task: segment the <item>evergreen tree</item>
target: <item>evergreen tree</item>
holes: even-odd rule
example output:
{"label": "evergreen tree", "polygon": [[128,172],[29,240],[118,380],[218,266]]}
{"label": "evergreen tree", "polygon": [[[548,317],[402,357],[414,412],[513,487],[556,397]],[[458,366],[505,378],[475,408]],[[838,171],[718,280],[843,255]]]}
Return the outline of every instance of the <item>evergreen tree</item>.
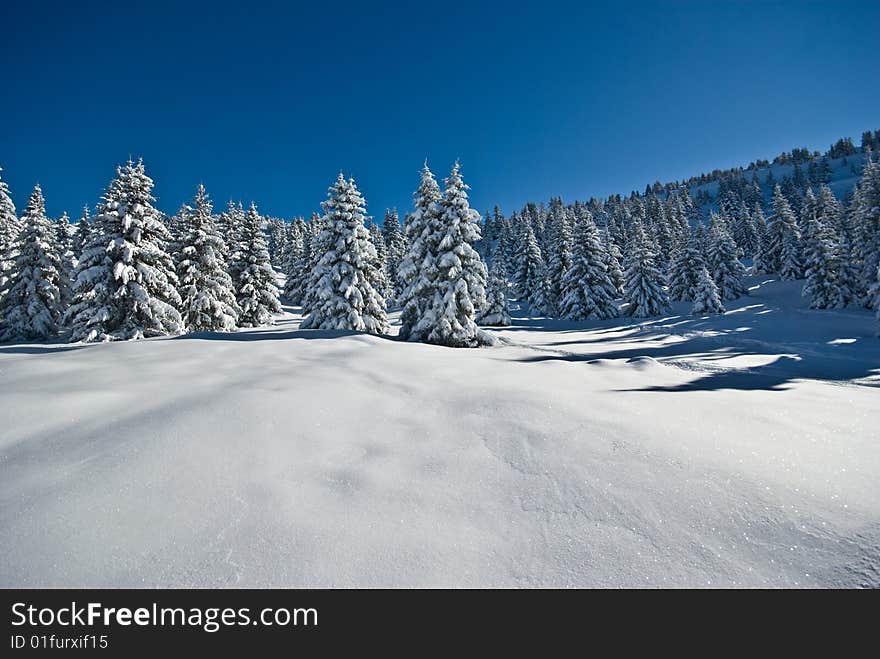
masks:
{"label": "evergreen tree", "polygon": [[784,236],[781,254],[781,265],[779,273],[782,280],[795,280],[803,277],[802,249],[800,233],[796,226],[787,230]]}
{"label": "evergreen tree", "polygon": [[382,228],[382,232],[387,252],[388,270],[389,281],[393,291],[391,295],[392,299],[398,300],[403,290],[404,284],[399,275],[400,264],[407,252],[407,242],[400,225],[397,208],[386,211]]}
{"label": "evergreen tree", "polygon": [[238,324],[242,327],[258,327],[273,324],[273,314],[280,313],[282,309],[278,298],[279,294],[262,227],[262,219],[257,210],[255,204],[251,203],[250,207],[241,220],[238,232],[239,243],[234,255],[234,263],[231,269],[237,273],[238,281],[232,283],[236,288],[236,300],[240,310]]}
{"label": "evergreen tree", "polygon": [[407,239],[408,247],[398,269],[399,277],[403,285],[403,290],[399,302],[402,308],[400,337],[406,340],[419,341],[423,339],[418,329],[419,324],[434,296],[434,285],[437,274],[436,256],[438,249],[441,228],[440,223],[442,194],[435,178],[426,163],[422,170],[420,184],[414,195],[414,211],[409,215],[404,229]]}
{"label": "evergreen tree", "polygon": [[[228,254],[225,259],[228,264],[228,271],[232,279],[237,296],[243,284],[241,276],[246,254],[249,248],[243,237],[245,221],[245,212],[241,202],[236,203],[230,200],[227,206],[227,210],[222,216],[222,224],[226,230],[226,234],[221,234],[227,245]],[[262,241],[265,247],[265,240]]]}
{"label": "evergreen tree", "polygon": [[14,267],[16,255],[15,248],[22,228],[22,224],[17,215],[16,209],[10,195],[8,185],[0,178],[0,300],[6,290],[9,278]]}
{"label": "evergreen tree", "polygon": [[546,260],[547,266],[546,276],[549,282],[549,288],[545,296],[550,311],[550,315],[556,317],[560,315],[559,307],[563,296],[562,284],[563,276],[571,265],[573,243],[572,230],[569,213],[559,205],[555,206],[551,204],[549,226],[551,234],[550,238],[549,253]]}
{"label": "evergreen tree", "polygon": [[77,263],[78,262],[89,239],[88,233],[90,228],[90,215],[88,205],[84,205],[81,217],[75,227],[75,231],[71,240],[71,250]]}
{"label": "evergreen tree", "polygon": [[869,308],[873,301],[870,291],[876,282],[877,272],[880,265],[880,164],[869,153],[862,174],[852,200],[852,225],[856,240],[856,245],[853,253],[855,265],[860,270],[860,300]]}
{"label": "evergreen tree", "polygon": [[624,298],[629,304],[626,312],[628,316],[641,317],[658,316],[669,309],[669,301],[665,288],[666,283],[663,274],[656,266],[652,249],[640,222],[635,226],[631,240],[627,247],[625,276],[626,280]]}
{"label": "evergreen tree", "polygon": [[694,301],[691,313],[694,315],[711,314],[723,314],[725,310],[720,298],[718,288],[705,266],[701,266],[698,274],[697,283],[693,299]]}
{"label": "evergreen tree", "polygon": [[732,300],[747,294],[747,289],[744,284],[745,269],[738,258],[736,244],[730,235],[724,221],[713,223],[709,236],[709,243],[707,253],[707,265],[715,282],[722,300]]}
{"label": "evergreen tree", "polygon": [[70,224],[68,215],[65,211],[58,221],[54,223],[53,231],[54,235],[54,249],[60,260],[60,277],[58,285],[62,302],[62,306],[65,310],[70,303],[72,295],[71,285],[73,273],[76,263],[76,258],[72,250],[72,238],[70,232]]}
{"label": "evergreen tree", "polygon": [[774,189],[773,198],[773,213],[767,223],[766,239],[762,248],[761,257],[761,263],[766,272],[778,273],[784,278],[797,279],[800,275],[800,233],[794,212],[778,184]]}
{"label": "evergreen tree", "polygon": [[699,281],[699,274],[705,265],[701,249],[688,229],[687,239],[674,252],[669,271],[669,296],[674,301],[694,301]]}
{"label": "evergreen tree", "polygon": [[803,289],[803,296],[810,298],[810,308],[815,309],[837,308],[841,301],[841,292],[838,284],[839,260],[836,248],[836,239],[833,229],[820,220],[814,212],[806,218],[806,240],[805,244],[806,262],[806,283]]}
{"label": "evergreen tree", "polygon": [[109,186],[87,246],[77,269],[73,301],[68,315],[73,341],[93,341],[124,340],[178,333],[183,329],[178,308],[181,302],[177,289],[178,282],[171,258],[164,248],[171,237],[152,204],[153,181],[146,175],[141,159],[137,164],[130,162],[117,169],[117,177]]}
{"label": "evergreen tree", "polygon": [[604,262],[608,273],[615,288],[616,296],[618,297],[623,295],[625,284],[625,277],[621,265],[622,253],[617,245],[612,239],[606,228],[604,239],[605,257]]}
{"label": "evergreen tree", "polygon": [[476,314],[485,304],[485,282],[487,278],[486,268],[473,246],[480,237],[479,214],[470,208],[467,193],[468,187],[462,179],[457,161],[445,182],[446,186],[441,203],[442,213],[436,226],[437,233],[427,241],[430,246],[437,245],[433,260],[437,271],[433,283],[433,296],[416,328],[416,332],[425,342],[453,347],[471,347],[494,344],[494,339],[478,327],[475,321]]}
{"label": "evergreen tree", "polygon": [[510,323],[510,313],[508,303],[507,267],[504,261],[504,253],[497,247],[489,271],[489,283],[486,293],[486,304],[477,319],[478,324],[492,327],[507,327]]}
{"label": "evergreen tree", "polygon": [[64,275],[51,224],[45,214],[45,205],[41,189],[38,184],[29,198],[22,217],[23,227],[14,246],[15,260],[9,272],[9,280],[6,293],[0,301],[0,340],[44,340],[57,333],[63,312],[63,304],[60,288]]}
{"label": "evergreen tree", "polygon": [[562,288],[564,293],[560,308],[563,317],[570,320],[604,319],[618,316],[618,308],[614,301],[617,296],[617,291],[605,265],[605,251],[601,243],[598,230],[589,211],[585,211],[576,228],[576,237],[570,266],[563,277]]}
{"label": "evergreen tree", "polygon": [[839,235],[836,251],[839,259],[839,267],[837,279],[839,298],[835,307],[841,309],[859,301],[859,273],[852,255],[854,251],[851,240],[852,231],[846,226]]}
{"label": "evergreen tree", "polygon": [[309,284],[314,305],[300,327],[307,329],[355,330],[378,334],[388,333],[388,325],[384,296],[376,287],[380,280],[377,253],[365,224],[365,202],[352,179],[346,180],[341,172],[335,183],[329,190],[328,199],[322,205],[325,211],[325,224],[320,242],[330,247],[320,258]]}
{"label": "evergreen tree", "polygon": [[532,317],[552,317],[556,312],[551,302],[552,288],[546,266],[542,263],[539,270],[536,274],[537,281],[526,301],[529,308],[529,315]]}
{"label": "evergreen tree", "polygon": [[527,225],[516,256],[516,271],[514,277],[514,284],[518,297],[525,302],[536,292],[544,275],[544,261],[532,227]]}
{"label": "evergreen tree", "polygon": [[303,262],[307,255],[309,242],[304,221],[300,218],[296,221],[297,231],[291,234],[288,241],[287,261],[285,267],[285,283],[282,296],[287,302],[293,305],[301,304],[305,284],[308,278],[308,261]]}
{"label": "evergreen tree", "polygon": [[232,280],[227,271],[223,256],[226,252],[224,241],[217,231],[212,214],[212,205],[203,185],[199,184],[189,223],[189,232],[183,241],[182,256],[177,269],[180,283],[182,322],[187,332],[222,332],[236,329],[239,311]]}
{"label": "evergreen tree", "polygon": [[374,265],[374,278],[373,285],[386,301],[394,299],[394,290],[391,284],[388,270],[389,266],[387,249],[383,235],[378,225],[374,222],[370,222],[369,227],[370,237],[376,252],[376,259]]}

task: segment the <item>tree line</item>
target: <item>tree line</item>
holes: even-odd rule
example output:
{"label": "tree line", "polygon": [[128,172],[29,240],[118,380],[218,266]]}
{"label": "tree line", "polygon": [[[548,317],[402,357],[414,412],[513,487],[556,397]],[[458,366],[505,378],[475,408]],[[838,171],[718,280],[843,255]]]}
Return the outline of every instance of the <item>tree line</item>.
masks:
{"label": "tree line", "polygon": [[[813,309],[838,309],[854,305],[880,309],[880,166],[869,152],[858,183],[842,202],[826,183],[787,190],[777,182],[766,192],[757,181],[722,189],[707,218],[686,184],[663,191],[568,204],[552,198],[548,205],[531,203],[506,218],[498,208],[482,217],[470,205],[458,162],[441,186],[425,164],[411,209],[401,222],[396,210],[387,210],[381,227],[367,217],[365,200],[352,179],[339,174],[322,205],[323,214],[289,222],[261,216],[254,204],[232,203],[217,214],[203,185],[175,216],[167,217],[154,208],[153,184],[140,160],[119,166],[93,215],[86,208],[77,224],[47,218],[42,191],[37,185],[19,217],[4,182],[0,181],[0,340],[66,339],[81,342],[121,340],[195,332],[221,332],[270,324],[284,301],[302,308],[302,328],[389,333],[388,308],[401,308],[401,339],[458,347],[490,346],[494,338],[481,327],[510,325],[509,300],[517,298],[531,315],[572,320],[659,316],[668,312],[673,301],[691,302],[693,314],[723,313],[725,303],[748,293],[743,278],[750,272],[804,280],[803,292]],[[283,286],[276,285],[276,269],[283,274]]]}

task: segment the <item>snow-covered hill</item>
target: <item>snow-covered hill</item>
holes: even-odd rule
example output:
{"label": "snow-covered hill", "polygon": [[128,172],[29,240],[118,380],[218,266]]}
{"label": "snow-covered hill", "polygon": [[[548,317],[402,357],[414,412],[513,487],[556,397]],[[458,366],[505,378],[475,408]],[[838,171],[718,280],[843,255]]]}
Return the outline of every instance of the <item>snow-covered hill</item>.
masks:
{"label": "snow-covered hill", "polygon": [[298,330],[299,316],[289,312],[271,329],[99,345],[16,345],[0,347],[0,586],[880,586],[880,344],[869,312],[807,312],[796,283],[763,278],[751,279],[752,295],[730,304],[723,317],[672,315],[656,320],[577,323],[522,318],[498,333],[506,345],[491,349],[457,350],[353,333]]}

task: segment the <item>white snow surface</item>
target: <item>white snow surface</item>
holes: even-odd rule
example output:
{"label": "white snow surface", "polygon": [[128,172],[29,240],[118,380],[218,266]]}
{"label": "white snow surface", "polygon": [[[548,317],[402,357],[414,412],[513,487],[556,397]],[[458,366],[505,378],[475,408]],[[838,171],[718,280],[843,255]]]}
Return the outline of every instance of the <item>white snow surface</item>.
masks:
{"label": "white snow surface", "polygon": [[492,331],[506,344],[484,349],[451,349],[350,332],[299,330],[300,317],[289,309],[274,328],[97,345],[27,344],[0,348],[0,587],[298,587],[801,586],[879,587],[880,581],[880,346],[870,312],[809,312],[798,294],[803,282],[776,282],[766,277],[750,279],[751,295],[729,303],[724,316],[692,317],[685,302],[664,319],[568,322],[515,318],[512,327]]}

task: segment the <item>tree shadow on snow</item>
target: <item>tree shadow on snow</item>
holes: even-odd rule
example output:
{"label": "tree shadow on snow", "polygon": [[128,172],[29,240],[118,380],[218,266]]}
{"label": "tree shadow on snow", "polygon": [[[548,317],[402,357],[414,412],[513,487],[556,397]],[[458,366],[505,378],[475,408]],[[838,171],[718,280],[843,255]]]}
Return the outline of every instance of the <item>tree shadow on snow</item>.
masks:
{"label": "tree shadow on snow", "polygon": [[[880,375],[880,342],[874,335],[873,319],[866,314],[857,315],[850,312],[782,311],[762,304],[753,298],[743,298],[739,308],[733,303],[729,312],[721,316],[693,316],[681,315],[609,326],[613,321],[582,322],[568,332],[588,332],[591,336],[536,345],[548,348],[547,352],[517,359],[524,363],[555,361],[598,363],[604,360],[625,360],[638,369],[653,360],[675,366],[683,360],[691,361],[699,377],[690,382],[674,385],[655,385],[617,391],[675,392],[725,389],[783,391],[795,380],[819,380],[837,382],[860,380],[859,385],[878,387],[880,382],[864,382]],[[698,371],[700,361],[704,364],[749,356],[773,359],[767,364],[742,368],[718,366],[708,373]],[[581,344],[590,351],[582,354],[552,350],[557,346],[575,346]],[[524,329],[539,329],[538,323],[517,319]],[[560,332],[560,321],[540,319],[556,332]],[[619,333],[618,337],[604,337],[611,332]],[[602,350],[602,343],[607,343],[608,349]],[[663,341],[672,336],[675,341]]]}

